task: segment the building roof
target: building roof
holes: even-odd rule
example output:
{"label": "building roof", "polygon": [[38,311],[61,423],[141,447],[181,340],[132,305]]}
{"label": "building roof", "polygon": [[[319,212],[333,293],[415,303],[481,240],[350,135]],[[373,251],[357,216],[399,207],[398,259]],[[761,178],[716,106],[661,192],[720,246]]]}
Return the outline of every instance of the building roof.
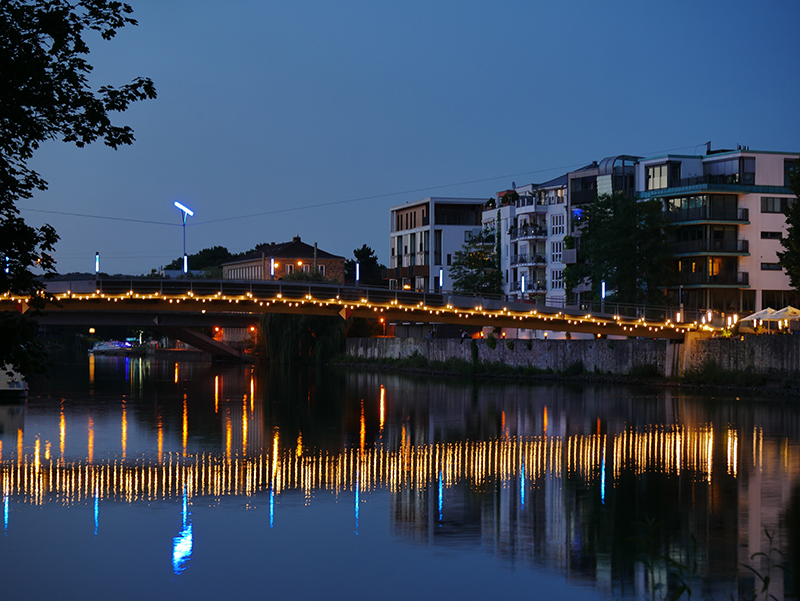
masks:
{"label": "building roof", "polygon": [[[314,256],[314,247],[301,241],[300,235],[293,238],[290,242],[262,244],[257,246],[254,250],[239,258],[233,261],[224,263],[223,265],[232,265],[245,262],[250,262],[261,259],[262,253],[265,258],[288,259],[304,259],[313,260]],[[339,259],[344,260],[344,257],[331,254],[318,248],[317,251],[317,259]]]}

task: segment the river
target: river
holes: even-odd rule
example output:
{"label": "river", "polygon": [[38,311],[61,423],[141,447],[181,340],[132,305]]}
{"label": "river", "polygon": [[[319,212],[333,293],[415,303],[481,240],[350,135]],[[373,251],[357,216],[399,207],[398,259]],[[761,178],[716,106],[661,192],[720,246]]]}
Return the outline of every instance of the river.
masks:
{"label": "river", "polygon": [[200,599],[230,596],[308,599],[332,598],[431,599],[506,597],[625,599],[663,597],[687,582],[696,598],[727,598],[754,590],[760,575],[771,574],[770,592],[780,598],[795,589],[794,581],[755,552],[796,564],[800,515],[800,410],[797,399],[686,394],[675,389],[593,385],[475,381],[334,368],[290,371],[151,358],[56,356],[50,377],[33,379],[27,405],[0,405],[0,484],[3,518],[0,557],[3,599]]}

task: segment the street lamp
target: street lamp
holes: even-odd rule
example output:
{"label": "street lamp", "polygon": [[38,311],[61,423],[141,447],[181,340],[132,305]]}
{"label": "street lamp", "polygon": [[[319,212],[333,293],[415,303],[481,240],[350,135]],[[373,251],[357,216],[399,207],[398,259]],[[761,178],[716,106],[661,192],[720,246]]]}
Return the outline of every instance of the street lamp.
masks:
{"label": "street lamp", "polygon": [[176,200],[173,205],[180,210],[182,214],[183,236],[183,272],[185,278],[188,271],[188,258],[186,254],[186,238],[185,231],[187,216],[193,216],[194,212]]}

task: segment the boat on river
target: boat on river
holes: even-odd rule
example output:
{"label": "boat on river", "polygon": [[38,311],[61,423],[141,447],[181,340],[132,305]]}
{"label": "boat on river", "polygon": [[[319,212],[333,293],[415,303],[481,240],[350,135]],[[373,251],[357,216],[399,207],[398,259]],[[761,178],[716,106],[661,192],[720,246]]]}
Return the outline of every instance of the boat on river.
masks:
{"label": "boat on river", "polygon": [[87,351],[91,354],[100,355],[135,355],[143,353],[143,349],[138,346],[134,346],[130,341],[122,341],[113,340],[109,341],[100,341],[95,343],[92,348]]}
{"label": "boat on river", "polygon": [[16,372],[10,366],[6,365],[4,369],[0,369],[0,402],[14,402],[23,401],[27,398],[28,390],[28,383]]}

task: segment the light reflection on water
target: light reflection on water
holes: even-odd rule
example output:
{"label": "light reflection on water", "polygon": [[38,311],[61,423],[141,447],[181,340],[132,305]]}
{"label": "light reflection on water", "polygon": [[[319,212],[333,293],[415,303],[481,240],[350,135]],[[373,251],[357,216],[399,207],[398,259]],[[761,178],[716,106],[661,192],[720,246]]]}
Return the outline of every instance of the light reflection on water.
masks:
{"label": "light reflection on water", "polygon": [[[27,508],[72,507],[71,515],[90,502],[94,510],[94,538],[107,545],[106,532],[120,525],[107,522],[107,509],[122,504],[133,522],[145,507],[175,506],[182,517],[173,530],[171,572],[183,582],[197,568],[200,549],[210,569],[224,551],[208,536],[194,540],[193,525],[208,531],[223,515],[197,522],[190,507],[211,506],[229,514],[232,500],[250,510],[266,505],[268,533],[289,522],[298,493],[308,517],[329,503],[350,505],[349,535],[361,539],[382,522],[390,536],[373,543],[375,554],[395,555],[403,542],[452,549],[466,562],[484,548],[512,566],[525,566],[525,578],[544,578],[539,568],[586,586],[582,593],[627,597],[646,594],[651,585],[632,539],[645,539],[647,519],[659,524],[660,553],[687,564],[690,536],[699,538],[699,565],[709,591],[728,591],[749,586],[752,573],[736,566],[765,548],[764,527],[774,531],[784,550],[792,543],[784,525],[800,472],[798,412],[791,404],[700,399],[665,391],[642,393],[622,388],[472,384],[371,373],[280,374],[199,364],[97,357],[78,378],[73,366],[64,366],[50,382],[35,382],[27,414],[3,412],[0,443],[13,450],[0,456],[0,484],[4,501],[4,533],[14,532],[14,520],[29,521]],[[357,553],[343,535],[318,553]],[[379,520],[364,510],[385,500],[389,505]],[[337,523],[331,522],[311,540],[328,540]],[[523,576],[514,573],[505,584],[513,593]],[[0,545],[0,562],[17,549]],[[391,562],[383,571],[386,579],[398,576]],[[655,575],[656,582],[672,585],[664,573]]]}

